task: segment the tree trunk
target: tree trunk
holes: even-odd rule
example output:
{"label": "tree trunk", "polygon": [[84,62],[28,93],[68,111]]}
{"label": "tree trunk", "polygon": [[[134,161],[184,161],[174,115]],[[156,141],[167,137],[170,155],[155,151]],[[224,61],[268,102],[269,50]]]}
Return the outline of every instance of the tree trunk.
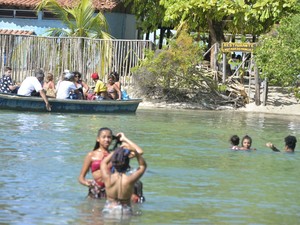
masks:
{"label": "tree trunk", "polygon": [[166,29],[164,28],[160,28],[160,32],[159,43],[159,49],[162,49],[163,42],[164,36]]}
{"label": "tree trunk", "polygon": [[258,107],[261,104],[260,99],[260,90],[259,75],[258,69],[255,63],[254,76],[255,74],[255,103]]}
{"label": "tree trunk", "polygon": [[[224,35],[224,29],[223,31],[224,25],[222,21],[216,21],[209,19],[208,20],[209,30],[211,41],[211,46],[212,46],[216,43],[221,44],[221,42],[225,40]],[[215,51],[215,48],[212,48],[210,60],[211,66],[212,69],[217,70],[217,66],[215,62],[218,60],[215,58],[217,54]]]}
{"label": "tree trunk", "polygon": [[147,31],[145,39],[148,40],[149,40],[150,33],[148,32]]}

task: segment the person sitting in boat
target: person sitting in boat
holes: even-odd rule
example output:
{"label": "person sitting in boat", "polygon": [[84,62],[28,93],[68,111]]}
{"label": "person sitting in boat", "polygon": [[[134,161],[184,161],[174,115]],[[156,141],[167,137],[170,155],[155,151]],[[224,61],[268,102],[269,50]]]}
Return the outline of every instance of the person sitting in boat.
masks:
{"label": "person sitting in boat", "polygon": [[59,99],[78,99],[78,95],[80,91],[77,88],[74,82],[75,82],[74,78],[74,74],[69,72],[64,75],[64,80],[60,82],[58,88],[56,98]]}
{"label": "person sitting in boat", "polygon": [[77,88],[78,89],[80,90],[79,97],[79,99],[87,99],[88,92],[90,88],[82,79],[82,76],[80,72],[76,71],[72,72],[74,73],[75,80],[75,84]]}
{"label": "person sitting in boat", "polygon": [[49,97],[55,98],[56,97],[56,93],[54,79],[54,75],[52,73],[48,73],[46,77],[45,81],[43,85],[43,89],[46,91],[46,95]]}
{"label": "person sitting in boat", "polygon": [[115,82],[116,79],[114,75],[112,74],[111,73],[108,77],[107,89],[108,95],[109,98],[115,100],[121,100],[121,90],[120,90],[118,85]]}
{"label": "person sitting in boat", "polygon": [[0,80],[0,92],[3,93],[11,94],[12,93],[17,93],[19,86],[13,83],[11,76],[12,72],[12,71],[11,67],[5,67],[4,72],[1,79]]}
{"label": "person sitting in boat", "polygon": [[[131,201],[132,196],[134,192],[134,186],[137,181],[141,178],[146,170],[147,166],[146,162],[140,153],[136,151],[135,146],[126,145],[126,149],[125,146],[117,148],[114,152],[110,153],[101,163],[102,173],[102,177],[105,185],[107,198],[104,208],[102,211],[104,215],[106,214],[120,216],[125,215],[132,214]],[[134,172],[130,174],[126,174],[126,173],[130,167],[129,165],[130,159],[132,155],[136,157],[139,165],[139,168]],[[115,171],[113,174],[109,169],[109,166],[111,163]],[[121,140],[126,137],[123,134],[120,139]]]}
{"label": "person sitting in boat", "polygon": [[88,100],[101,100],[106,99],[108,98],[107,89],[106,85],[105,84],[102,80],[99,79],[99,77],[98,73],[93,73],[91,76],[92,79],[95,84],[95,87],[93,93],[88,94]]}
{"label": "person sitting in boat", "polygon": [[51,111],[51,107],[48,101],[48,99],[44,90],[42,86],[42,83],[44,79],[44,73],[42,69],[37,69],[34,71],[34,75],[36,76],[30,76],[25,78],[25,79],[21,84],[20,88],[18,90],[17,94],[20,95],[27,96],[31,96],[42,97],[43,101],[44,100],[46,106],[46,110]]}
{"label": "person sitting in boat", "polygon": [[[284,139],[285,143],[284,151],[288,153],[294,153],[297,141],[296,137],[291,135],[289,135]],[[274,144],[270,142],[269,142],[265,144],[267,145],[266,146],[270,148],[274,151],[276,152],[280,152],[280,150],[274,146]]]}
{"label": "person sitting in boat", "polygon": [[113,75],[115,78],[115,83],[120,90],[122,90],[121,87],[121,83],[119,79],[119,74],[118,73],[114,71],[115,72],[111,72],[110,75]]}

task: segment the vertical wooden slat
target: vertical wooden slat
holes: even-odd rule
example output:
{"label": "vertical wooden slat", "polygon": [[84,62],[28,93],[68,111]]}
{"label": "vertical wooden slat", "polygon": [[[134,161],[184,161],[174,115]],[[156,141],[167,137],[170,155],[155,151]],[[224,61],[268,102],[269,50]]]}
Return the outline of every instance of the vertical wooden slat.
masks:
{"label": "vertical wooden slat", "polygon": [[2,71],[5,65],[13,67],[13,79],[21,82],[27,75],[32,75],[32,71],[36,68],[42,68],[47,72],[52,72],[57,81],[64,69],[77,70],[83,74],[83,78],[89,83],[92,83],[90,76],[93,72],[98,72],[102,77],[106,79],[108,72],[115,71],[119,73],[122,84],[128,85],[132,83],[131,76],[131,68],[137,65],[139,60],[144,58],[146,49],[152,48],[152,43],[148,41],[122,40],[107,40],[84,38],[67,38],[27,36],[7,35],[0,35],[0,53],[2,57],[6,52],[6,64],[1,56],[0,58],[0,64]]}

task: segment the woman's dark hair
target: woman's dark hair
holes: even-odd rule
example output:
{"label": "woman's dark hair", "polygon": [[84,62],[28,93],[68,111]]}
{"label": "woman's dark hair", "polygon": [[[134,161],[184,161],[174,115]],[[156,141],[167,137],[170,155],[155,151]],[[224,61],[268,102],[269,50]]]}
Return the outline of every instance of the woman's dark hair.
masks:
{"label": "woman's dark hair", "polygon": [[125,148],[118,147],[114,152],[111,159],[113,168],[117,171],[120,172],[125,172],[130,168],[129,161],[130,161],[129,157],[130,151],[127,149],[123,149]]}
{"label": "woman's dark hair", "polygon": [[115,142],[112,147],[112,150],[114,150],[122,144],[122,142],[118,139],[120,138],[114,135],[112,137],[113,141],[115,141]]}
{"label": "woman's dark hair", "polygon": [[[104,131],[108,131],[112,134],[113,133],[111,129],[106,127],[102,127],[104,128],[100,128],[98,131],[97,137]],[[96,141],[93,151],[99,148],[100,146],[99,142],[97,141]]]}
{"label": "woman's dark hair", "polygon": [[73,72],[74,76],[78,75],[79,79],[83,76],[82,75],[80,72],[76,71]]}
{"label": "woman's dark hair", "polygon": [[252,138],[250,136],[246,135],[242,138],[242,142],[246,139],[248,139],[250,142],[250,146],[252,143]]}
{"label": "woman's dark hair", "polygon": [[232,145],[239,145],[240,138],[236,135],[232,135],[234,136],[231,136],[230,141]]}
{"label": "woman's dark hair", "polygon": [[292,136],[290,135],[286,137],[285,138],[284,140],[287,147],[294,150],[295,149],[297,140],[295,136]]}
{"label": "woman's dark hair", "polygon": [[111,72],[110,75],[113,75],[115,77],[115,81],[118,82],[119,80],[119,74],[118,73],[114,71],[115,72]]}

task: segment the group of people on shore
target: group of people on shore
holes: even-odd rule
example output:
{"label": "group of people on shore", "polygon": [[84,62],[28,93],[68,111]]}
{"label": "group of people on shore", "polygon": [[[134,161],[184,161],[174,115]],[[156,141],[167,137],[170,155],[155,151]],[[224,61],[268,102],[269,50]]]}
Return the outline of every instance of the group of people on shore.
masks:
{"label": "group of people on shore", "polygon": [[[240,140],[239,136],[237,135],[232,135],[230,138],[229,142],[230,140],[231,147],[229,147],[233,150],[256,150],[256,148],[251,148],[252,143],[252,139],[250,136],[246,135],[242,138],[241,146],[239,146]],[[289,135],[284,138],[285,145],[284,148],[284,152],[291,153],[293,153],[295,150],[296,145],[297,141],[296,137],[291,135]],[[276,148],[274,144],[270,142],[266,143],[266,146],[276,152],[280,152],[281,151],[277,148]]]}
{"label": "group of people on shore", "polygon": [[[112,215],[117,215],[132,214],[131,203],[141,203],[145,200],[142,191],[142,184],[140,180],[146,169],[147,165],[142,155],[144,150],[131,140],[126,137],[124,133],[117,133],[115,136],[110,128],[104,127],[99,129],[96,139],[95,145],[92,151],[88,152],[84,160],[78,181],[89,189],[88,196],[92,198],[106,199],[106,203],[103,212]],[[135,171],[131,170],[130,165],[130,159],[134,157],[137,159],[139,166]],[[87,179],[86,176],[90,170],[93,178],[94,179]]]}
{"label": "group of people on shore", "polygon": [[77,71],[71,72],[68,70],[64,71],[59,81],[55,85],[53,73],[47,73],[46,78],[43,69],[36,69],[34,72],[34,76],[28,76],[20,85],[14,84],[11,76],[12,72],[11,67],[5,67],[4,73],[0,79],[0,93],[15,94],[26,96],[31,96],[42,97],[46,105],[46,109],[50,112],[51,108],[47,98],[68,99],[95,100],[121,100],[122,96],[121,89],[121,84],[119,80],[119,76],[117,72],[113,72],[108,75],[108,82],[104,83],[99,77],[98,73],[93,73],[91,77],[96,87],[92,88],[82,80],[82,74]]}

